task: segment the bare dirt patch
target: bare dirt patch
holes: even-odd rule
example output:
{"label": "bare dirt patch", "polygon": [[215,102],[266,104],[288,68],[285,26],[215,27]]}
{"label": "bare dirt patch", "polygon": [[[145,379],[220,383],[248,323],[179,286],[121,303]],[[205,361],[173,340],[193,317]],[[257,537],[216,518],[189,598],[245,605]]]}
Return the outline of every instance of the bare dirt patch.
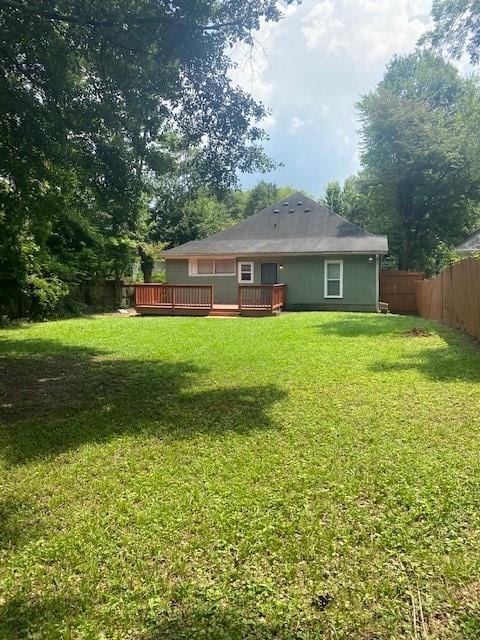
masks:
{"label": "bare dirt patch", "polygon": [[425,329],[420,327],[414,327],[406,331],[401,332],[400,335],[404,337],[431,337],[433,334]]}

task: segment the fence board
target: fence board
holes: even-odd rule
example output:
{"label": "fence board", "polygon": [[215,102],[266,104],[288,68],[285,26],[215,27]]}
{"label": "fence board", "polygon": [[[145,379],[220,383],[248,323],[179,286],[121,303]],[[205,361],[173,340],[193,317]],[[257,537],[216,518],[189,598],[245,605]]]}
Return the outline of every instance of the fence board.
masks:
{"label": "fence board", "polygon": [[468,258],[446,268],[437,277],[427,280],[423,280],[416,283],[417,303],[419,314],[424,318],[438,321],[453,328],[460,329],[480,340],[480,260],[473,258]]}
{"label": "fence board", "polygon": [[425,274],[418,272],[413,272],[394,270],[382,270],[380,273],[380,301],[388,303],[389,311],[394,313],[417,314],[417,305],[416,288],[415,284],[417,280],[423,280]]}

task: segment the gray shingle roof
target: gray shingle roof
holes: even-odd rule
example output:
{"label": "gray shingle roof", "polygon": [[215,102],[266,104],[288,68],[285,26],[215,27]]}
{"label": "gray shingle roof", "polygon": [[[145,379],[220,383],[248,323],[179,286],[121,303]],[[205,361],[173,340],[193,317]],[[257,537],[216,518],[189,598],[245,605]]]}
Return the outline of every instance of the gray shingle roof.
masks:
{"label": "gray shingle roof", "polygon": [[468,237],[456,247],[456,251],[460,253],[475,253],[480,252],[480,229],[478,229]]}
{"label": "gray shingle roof", "polygon": [[206,255],[234,255],[328,253],[388,253],[387,237],[372,234],[332,212],[329,208],[314,201],[298,192],[266,208],[227,229],[202,240],[192,241],[166,251],[166,257]]}

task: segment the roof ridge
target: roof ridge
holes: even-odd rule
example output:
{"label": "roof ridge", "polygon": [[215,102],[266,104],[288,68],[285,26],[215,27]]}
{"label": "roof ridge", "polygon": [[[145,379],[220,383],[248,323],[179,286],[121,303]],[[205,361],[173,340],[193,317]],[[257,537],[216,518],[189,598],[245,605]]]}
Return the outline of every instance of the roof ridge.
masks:
{"label": "roof ridge", "polygon": [[303,244],[306,248],[315,240],[319,249],[325,246],[325,239],[329,240],[329,245],[339,250],[343,247],[357,247],[357,252],[361,245],[367,250],[374,251],[386,246],[387,241],[386,236],[375,234],[366,230],[334,211],[324,203],[304,194],[298,190],[288,195],[225,228],[201,240],[193,240],[183,245],[180,251],[176,248],[167,251],[177,253],[201,245],[217,249],[224,243],[233,252],[235,244],[250,243],[253,252],[256,246],[259,250],[270,242],[283,241],[287,252],[289,246]]}
{"label": "roof ridge", "polygon": [[[328,204],[321,200],[316,200],[304,194],[302,194],[299,190],[288,196],[288,198],[299,195],[303,198],[308,200],[318,206],[324,207],[330,214],[336,217],[358,229],[364,233],[370,235],[375,236],[380,235],[371,232],[363,228],[358,224],[353,222],[344,216],[334,211]],[[282,198],[282,199],[264,208],[256,213],[260,213],[270,208],[279,203],[284,202],[287,198]]]}

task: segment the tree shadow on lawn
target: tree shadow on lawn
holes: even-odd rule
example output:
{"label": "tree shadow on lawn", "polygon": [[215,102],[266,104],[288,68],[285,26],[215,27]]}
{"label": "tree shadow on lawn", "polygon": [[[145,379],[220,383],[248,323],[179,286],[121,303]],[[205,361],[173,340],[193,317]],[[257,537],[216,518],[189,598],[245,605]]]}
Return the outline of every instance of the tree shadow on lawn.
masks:
{"label": "tree shadow on lawn", "polygon": [[[151,625],[151,629],[146,636],[142,636],[143,640],[196,640],[202,638],[208,638],[208,640],[294,640],[306,636],[307,632],[312,630],[300,624],[284,624],[280,622],[276,625],[268,624],[262,617],[260,613],[250,610],[236,611],[225,607],[213,606],[209,607],[205,606],[205,610],[196,610],[185,612],[171,610],[164,617],[160,616],[158,620]],[[321,635],[321,629],[317,623],[316,628],[317,632]]]}
{"label": "tree shadow on lawn", "polygon": [[275,428],[268,414],[269,407],[286,395],[274,385],[215,388],[196,388],[197,377],[202,371],[192,363],[111,359],[108,353],[41,340],[13,341],[1,340],[0,345],[0,423],[4,423],[0,447],[8,464],[21,464],[37,458],[53,456],[92,442],[104,442],[125,434],[142,434],[163,439],[184,439],[202,432],[219,438],[227,431],[247,433],[253,430]]}
{"label": "tree shadow on lawn", "polygon": [[52,596],[40,600],[28,594],[20,593],[0,606],[0,637],[10,640],[23,640],[30,637],[46,638],[51,637],[61,637],[57,631],[60,624],[63,628],[62,623],[67,620],[71,623],[75,616],[81,615],[85,608],[83,604],[68,598],[64,595]]}
{"label": "tree shadow on lawn", "polygon": [[23,543],[33,537],[36,532],[36,528],[32,520],[32,515],[34,512],[34,507],[31,502],[13,495],[8,495],[0,499],[0,551],[21,546]]}
{"label": "tree shadow on lawn", "polygon": [[[369,368],[375,372],[398,372],[416,370],[431,380],[440,381],[453,381],[480,382],[480,347],[473,339],[459,331],[415,317],[405,316],[381,316],[372,314],[372,318],[353,315],[341,321],[327,322],[314,326],[323,334],[348,338],[388,336],[403,341],[414,341],[417,345],[425,347],[413,352],[405,353],[394,361],[379,361]],[[414,328],[424,329],[426,333],[417,335],[409,333]],[[438,343],[432,344],[430,340],[442,338],[446,344],[438,347]],[[373,341],[372,350],[376,349]]]}
{"label": "tree shadow on lawn", "polygon": [[[414,327],[421,327],[426,329],[432,331],[432,324],[429,322],[415,316],[403,316],[391,314],[386,315],[373,313],[367,314],[359,314],[353,312],[349,314],[345,314],[343,318],[332,321],[326,321],[312,326],[322,334],[348,338],[360,337],[398,335],[403,331],[407,331]],[[436,331],[440,327],[435,327]]]}
{"label": "tree shadow on lawn", "polygon": [[471,351],[465,350],[464,354],[456,347],[448,346],[440,348],[423,349],[414,353],[404,354],[394,362],[379,361],[371,367],[371,371],[378,373],[398,373],[410,371],[416,371],[433,381],[444,382],[455,381],[476,383],[480,382],[480,350],[472,355]]}

